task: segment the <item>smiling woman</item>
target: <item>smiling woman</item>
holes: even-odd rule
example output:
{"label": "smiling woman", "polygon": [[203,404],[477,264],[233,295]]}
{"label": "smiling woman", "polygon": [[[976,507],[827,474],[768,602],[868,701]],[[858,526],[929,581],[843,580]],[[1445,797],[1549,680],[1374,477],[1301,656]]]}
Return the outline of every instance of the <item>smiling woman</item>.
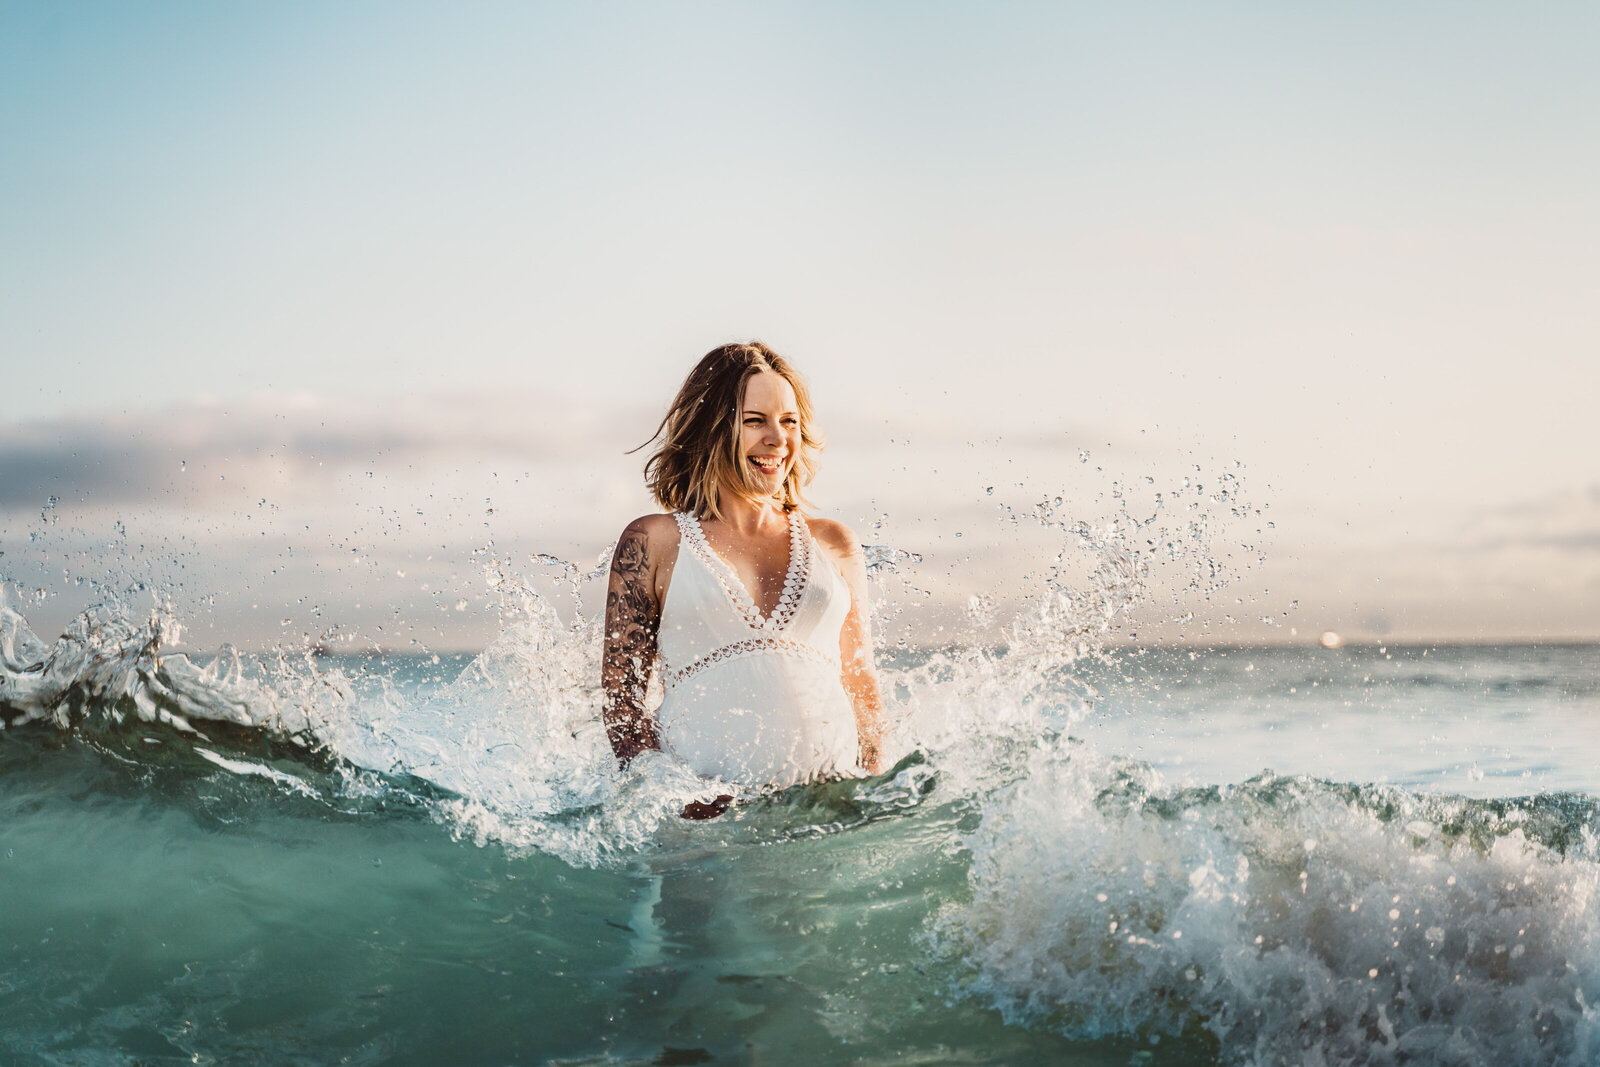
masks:
{"label": "smiling woman", "polygon": [[[834,775],[879,771],[882,712],[867,618],[864,557],[852,532],[840,522],[805,516],[802,490],[814,472],[820,441],[813,428],[810,399],[802,379],[782,357],[758,342],[726,345],[709,353],[692,370],[656,432],[662,443],[646,464],[646,481],[665,512],[630,522],[619,541],[610,573],[603,667],[604,717],[613,749],[624,764],[646,749],[659,749],[685,761],[696,773],[745,789],[780,787]],[[653,715],[644,702],[649,680],[658,671],[666,693]],[[733,796],[725,793],[713,804],[690,806],[688,817],[719,815]]]}

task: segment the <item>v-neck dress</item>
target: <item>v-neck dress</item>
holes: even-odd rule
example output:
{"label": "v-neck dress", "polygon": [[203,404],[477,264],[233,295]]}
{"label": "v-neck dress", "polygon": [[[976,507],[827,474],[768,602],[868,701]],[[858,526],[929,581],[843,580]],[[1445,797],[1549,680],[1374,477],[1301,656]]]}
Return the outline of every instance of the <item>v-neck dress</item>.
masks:
{"label": "v-neck dress", "polygon": [[850,606],[850,590],[829,561],[821,557],[798,511],[790,514],[790,559],[782,595],[769,616],[761,616],[734,570],[712,550],[695,515],[675,513],[681,536],[680,549],[663,604],[657,642],[666,694],[657,714],[663,748],[686,762],[697,773],[752,788],[783,787],[826,776],[859,774],[855,715],[841,682],[839,636]]}

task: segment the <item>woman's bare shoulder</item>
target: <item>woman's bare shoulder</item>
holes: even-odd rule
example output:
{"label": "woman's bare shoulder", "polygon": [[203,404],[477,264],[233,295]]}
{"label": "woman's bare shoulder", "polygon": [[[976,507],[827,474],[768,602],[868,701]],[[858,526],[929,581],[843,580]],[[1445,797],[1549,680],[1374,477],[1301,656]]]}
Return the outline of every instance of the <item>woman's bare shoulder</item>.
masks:
{"label": "woman's bare shoulder", "polygon": [[647,548],[658,549],[678,544],[680,534],[676,521],[671,514],[658,513],[641,516],[635,519],[626,526],[619,538],[619,546],[628,543],[639,544]]}
{"label": "woman's bare shoulder", "polygon": [[845,523],[833,519],[817,517],[807,517],[806,521],[813,538],[823,547],[840,559],[847,559],[861,554],[861,546],[854,533]]}
{"label": "woman's bare shoulder", "polygon": [[677,523],[672,514],[664,513],[642,515],[625,526],[624,534],[640,534],[652,538],[670,535],[675,540],[679,532]]}

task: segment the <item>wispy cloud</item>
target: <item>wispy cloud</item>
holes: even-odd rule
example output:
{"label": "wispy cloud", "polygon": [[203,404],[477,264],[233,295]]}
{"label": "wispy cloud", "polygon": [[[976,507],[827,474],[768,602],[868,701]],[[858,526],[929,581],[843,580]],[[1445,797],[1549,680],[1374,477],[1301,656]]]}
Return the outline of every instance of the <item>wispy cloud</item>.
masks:
{"label": "wispy cloud", "polygon": [[[407,400],[379,407],[298,395],[263,395],[233,406],[193,401],[157,410],[103,417],[67,417],[12,425],[0,431],[0,508],[36,508],[51,496],[88,504],[159,505],[163,498],[181,497],[186,506],[268,488],[296,496],[314,495],[351,470],[381,467],[391,471],[497,459],[533,464],[563,461],[607,446],[620,455],[624,442],[607,434],[597,413],[528,391],[483,391]],[[642,426],[647,414],[629,410],[626,422]]]}
{"label": "wispy cloud", "polygon": [[[541,574],[534,553],[556,553],[588,565],[628,519],[652,507],[639,476],[644,454],[628,454],[655,426],[661,407],[574,401],[530,391],[480,390],[382,404],[268,393],[234,405],[192,400],[160,410],[39,420],[0,428],[0,572],[55,595],[41,617],[82,606],[71,582],[117,570],[179,589],[228,641],[265,644],[290,632],[314,637],[334,622],[392,639],[397,622],[425,626],[430,645],[471,647],[493,636],[479,565],[487,552]],[[831,443],[814,496],[824,510],[853,524],[862,538],[920,552],[925,561],[906,577],[904,631],[958,616],[975,593],[1026,602],[1052,567],[1089,569],[1060,531],[1043,530],[1030,516],[1041,502],[1060,518],[1093,522],[1157,516],[1183,549],[1205,542],[1220,566],[1251,571],[1245,586],[1187,607],[1163,590],[1144,613],[1152,623],[1196,610],[1213,616],[1182,631],[1257,640],[1288,637],[1288,627],[1428,635],[1578,633],[1600,626],[1582,590],[1600,579],[1600,483],[1425,525],[1404,538],[1355,539],[1353,527],[1285,521],[1284,501],[1251,486],[1251,472],[1171,437],[1089,425],[983,421],[949,412],[839,408],[824,412]],[[1211,501],[1225,483],[1245,506]],[[1265,556],[1269,595],[1255,569]]]}
{"label": "wispy cloud", "polygon": [[1466,551],[1489,552],[1523,549],[1538,549],[1587,555],[1600,551],[1600,481],[1531,499],[1504,503],[1480,510],[1469,521],[1460,549]]}

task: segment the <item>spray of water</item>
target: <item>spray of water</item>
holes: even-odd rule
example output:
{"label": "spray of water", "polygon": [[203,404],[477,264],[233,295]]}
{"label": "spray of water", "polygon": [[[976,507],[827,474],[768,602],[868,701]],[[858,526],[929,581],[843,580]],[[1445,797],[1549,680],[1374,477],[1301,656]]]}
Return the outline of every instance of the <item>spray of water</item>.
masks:
{"label": "spray of water", "polygon": [[[1234,467],[1167,487],[1114,485],[1104,513],[1087,518],[1061,496],[997,510],[1001,524],[1042,530],[1054,545],[1033,586],[1015,602],[973,597],[967,639],[913,651],[892,642],[881,669],[892,722],[892,771],[879,779],[805,787],[740,807],[710,831],[727,848],[834,834],[880,819],[937,812],[968,872],[927,929],[927,946],[961,974],[949,994],[990,1003],[1014,1023],[1080,1035],[1199,1040],[1233,1063],[1591,1062],[1600,1042],[1600,817],[1591,799],[1550,797],[1499,803],[1267,775],[1233,786],[1173,789],[1147,764],[1095,750],[1071,735],[1098,695],[1076,677],[1085,659],[1109,657],[1154,625],[1191,633],[1243,606],[1239,580],[1260,555],[1223,537],[1230,524],[1261,522]],[[85,613],[53,644],[39,640],[12,606],[0,608],[0,704],[7,726],[74,730],[87,737],[141,725],[194,738],[207,768],[296,791],[315,777],[253,755],[243,738],[268,735],[328,759],[311,792],[336,803],[404,793],[455,835],[487,846],[546,852],[577,866],[632,865],[681,835],[681,806],[723,788],[654,753],[619,771],[598,722],[600,610],[590,607],[608,552],[587,567],[543,555],[517,561],[484,551],[486,586],[501,615],[500,637],[458,672],[415,678],[351,675],[299,649],[252,660],[225,648],[203,668],[170,648],[177,622],[162,604],[136,612],[121,597]],[[919,555],[878,542],[866,548],[880,632],[888,632],[927,591]]]}

